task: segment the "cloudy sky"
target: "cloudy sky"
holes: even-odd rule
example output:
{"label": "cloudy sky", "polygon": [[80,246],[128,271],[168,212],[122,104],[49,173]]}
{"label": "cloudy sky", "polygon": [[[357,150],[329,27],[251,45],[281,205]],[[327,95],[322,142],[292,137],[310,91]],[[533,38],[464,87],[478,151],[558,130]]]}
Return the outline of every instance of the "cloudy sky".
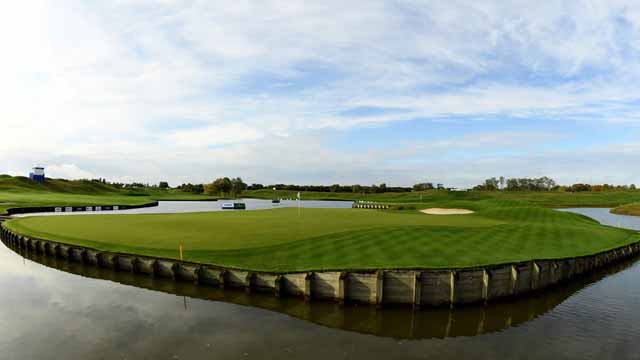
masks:
{"label": "cloudy sky", "polygon": [[0,17],[0,173],[26,174],[33,165],[46,165],[49,176],[74,178],[103,177],[111,180],[179,183],[207,181],[220,176],[242,176],[247,182],[324,184],[344,183],[407,185],[426,180],[467,187],[491,176],[552,176],[562,183],[583,182],[640,183],[640,3],[636,1],[353,1],[68,1],[16,1],[4,5]]}

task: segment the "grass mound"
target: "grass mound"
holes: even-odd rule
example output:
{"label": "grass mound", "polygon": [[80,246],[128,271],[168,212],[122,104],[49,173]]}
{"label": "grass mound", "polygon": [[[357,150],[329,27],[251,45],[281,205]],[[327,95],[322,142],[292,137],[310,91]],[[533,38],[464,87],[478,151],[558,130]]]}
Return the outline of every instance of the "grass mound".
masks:
{"label": "grass mound", "polygon": [[46,206],[80,206],[103,205],[138,205],[148,203],[157,200],[171,200],[180,199],[189,200],[212,199],[204,195],[195,195],[171,190],[141,191],[119,189],[110,185],[88,180],[81,180],[47,179],[43,184],[24,177],[13,177],[6,175],[0,175],[0,214],[6,213],[7,208]]}
{"label": "grass mound", "polygon": [[640,203],[634,203],[632,204],[622,205],[611,210],[611,213],[622,215],[625,215],[640,216]]}

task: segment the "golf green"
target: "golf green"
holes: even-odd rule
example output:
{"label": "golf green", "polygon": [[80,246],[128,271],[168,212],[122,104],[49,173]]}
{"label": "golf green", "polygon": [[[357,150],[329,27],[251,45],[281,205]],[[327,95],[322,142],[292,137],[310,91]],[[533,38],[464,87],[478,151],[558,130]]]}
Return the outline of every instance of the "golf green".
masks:
{"label": "golf green", "polygon": [[8,221],[3,225],[20,234],[108,251],[174,258],[179,258],[178,246],[183,245],[185,260],[255,270],[282,272],[290,271],[467,267],[539,259],[548,259],[587,255],[639,241],[640,235],[633,231],[603,226],[584,216],[537,207],[482,206],[475,209],[477,213],[466,215],[427,215],[417,211],[386,211],[351,209],[305,209],[299,217],[297,209],[280,209],[256,211],[177,214],[60,216],[21,218]]}

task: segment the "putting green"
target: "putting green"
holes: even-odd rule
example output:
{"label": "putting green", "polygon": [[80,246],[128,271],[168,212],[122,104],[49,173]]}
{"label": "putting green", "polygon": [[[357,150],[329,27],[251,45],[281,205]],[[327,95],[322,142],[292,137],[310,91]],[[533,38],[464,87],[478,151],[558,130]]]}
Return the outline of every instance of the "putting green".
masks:
{"label": "putting green", "polygon": [[279,209],[259,211],[144,215],[105,215],[34,217],[10,220],[4,224],[10,229],[21,234],[109,251],[177,258],[179,245],[183,244],[185,260],[254,270],[277,271],[340,270],[382,268],[429,268],[464,267],[540,259],[546,259],[588,255],[638,241],[640,237],[637,232],[603,226],[583,216],[535,207],[486,207],[468,215],[426,215],[417,211],[384,211],[353,209],[305,209],[300,217],[296,209]]}

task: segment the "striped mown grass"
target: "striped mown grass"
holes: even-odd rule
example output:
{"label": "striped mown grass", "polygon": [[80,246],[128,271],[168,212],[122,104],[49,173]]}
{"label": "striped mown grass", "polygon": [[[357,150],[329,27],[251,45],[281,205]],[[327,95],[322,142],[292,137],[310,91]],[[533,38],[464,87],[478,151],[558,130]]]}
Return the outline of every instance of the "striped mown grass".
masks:
{"label": "striped mown grass", "polygon": [[467,267],[539,259],[559,258],[593,254],[640,240],[637,232],[603,226],[584,216],[537,207],[523,207],[477,201],[474,205],[475,214],[446,216],[426,215],[416,211],[385,211],[350,209],[305,209],[300,217],[295,209],[279,209],[259,211],[145,215],[115,215],[23,218],[10,221],[4,224],[18,233],[103,250],[173,258],[178,258],[178,245],[183,244],[185,260],[262,271],[350,270],[354,269]]}

